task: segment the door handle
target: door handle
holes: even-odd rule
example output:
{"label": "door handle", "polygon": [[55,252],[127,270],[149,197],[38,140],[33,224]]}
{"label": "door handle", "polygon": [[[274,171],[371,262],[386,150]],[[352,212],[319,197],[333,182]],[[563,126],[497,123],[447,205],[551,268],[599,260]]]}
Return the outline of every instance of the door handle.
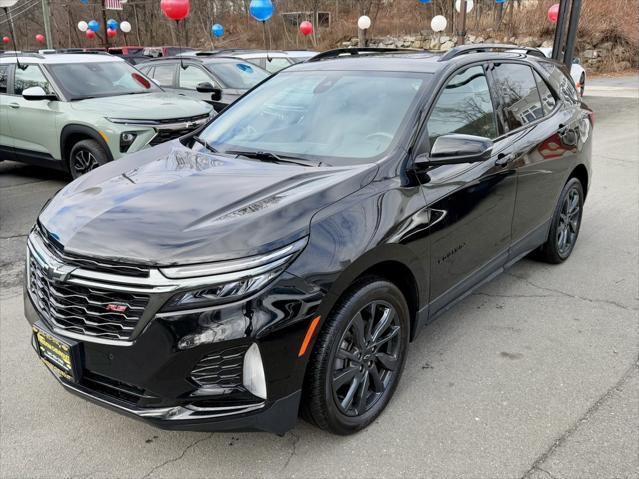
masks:
{"label": "door handle", "polygon": [[504,167],[514,159],[514,155],[512,154],[499,154],[495,162],[495,165],[498,166]]}
{"label": "door handle", "polygon": [[14,109],[16,109],[20,108],[20,105],[16,103],[10,103],[9,106],[10,107]]}

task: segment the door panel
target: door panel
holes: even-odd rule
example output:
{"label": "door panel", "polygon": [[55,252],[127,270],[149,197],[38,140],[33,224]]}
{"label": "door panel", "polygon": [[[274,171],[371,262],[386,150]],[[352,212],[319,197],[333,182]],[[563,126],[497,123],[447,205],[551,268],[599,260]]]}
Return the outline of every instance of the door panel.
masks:
{"label": "door panel", "polygon": [[[510,154],[512,139],[504,138],[494,144],[491,158],[481,163],[439,166],[430,170],[422,183],[422,191],[430,211],[439,218],[430,229],[431,253],[429,259],[431,315],[444,307],[485,276],[505,263],[511,239],[511,231],[516,189],[516,176],[511,162],[501,160]],[[488,86],[488,82],[483,66],[472,66],[455,74],[440,93],[427,122],[428,139],[431,147],[437,137],[452,133],[469,134],[493,139],[499,135],[494,106]]]}
{"label": "door panel", "polygon": [[55,93],[55,92],[38,65],[31,64],[22,69],[14,68],[13,95],[9,96],[7,115],[9,130],[13,140],[16,157],[23,156],[32,157],[36,159],[59,159],[59,136],[56,129],[56,120],[60,112],[60,101],[40,100],[26,100],[21,96],[24,89],[40,85],[47,93]]}

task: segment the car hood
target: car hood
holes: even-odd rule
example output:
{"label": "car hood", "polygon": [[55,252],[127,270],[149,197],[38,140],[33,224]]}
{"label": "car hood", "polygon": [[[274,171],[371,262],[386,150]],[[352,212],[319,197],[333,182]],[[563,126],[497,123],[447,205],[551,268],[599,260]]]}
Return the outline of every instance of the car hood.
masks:
{"label": "car hood", "polygon": [[135,94],[95,98],[75,101],[71,103],[74,109],[78,111],[94,111],[113,118],[156,120],[191,117],[206,114],[211,111],[211,106],[202,101],[184,96],[165,92]]}
{"label": "car hood", "polygon": [[239,158],[191,151],[175,140],[107,164],[69,184],[55,196],[42,212],[39,219],[41,226],[70,253],[118,261],[154,265],[175,265],[232,259],[262,253],[287,244],[308,234],[312,216],[322,208],[356,191],[372,181],[377,169],[375,164],[347,167],[308,167],[289,164],[274,164]]}

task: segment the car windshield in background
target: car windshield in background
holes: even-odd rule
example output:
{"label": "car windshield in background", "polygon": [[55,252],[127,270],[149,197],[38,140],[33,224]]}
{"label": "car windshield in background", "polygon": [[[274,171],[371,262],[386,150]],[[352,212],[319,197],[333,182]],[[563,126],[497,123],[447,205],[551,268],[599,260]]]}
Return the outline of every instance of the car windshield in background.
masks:
{"label": "car windshield in background", "polygon": [[220,62],[207,64],[206,67],[218,77],[228,88],[237,89],[249,89],[268,77],[269,73],[254,65],[243,62]]}
{"label": "car windshield in background", "polygon": [[330,165],[341,165],[374,161],[382,156],[398,138],[402,125],[416,107],[416,100],[428,82],[430,74],[358,71],[305,72],[301,73],[293,72],[282,72],[233,104],[199,136],[220,151],[247,151],[276,153],[277,155],[318,160]]}
{"label": "car windshield in background", "polygon": [[155,92],[162,91],[154,83],[127,63],[118,61],[119,62],[91,62],[83,63],[51,64],[46,66],[67,98],[71,100],[77,100],[89,98]]}

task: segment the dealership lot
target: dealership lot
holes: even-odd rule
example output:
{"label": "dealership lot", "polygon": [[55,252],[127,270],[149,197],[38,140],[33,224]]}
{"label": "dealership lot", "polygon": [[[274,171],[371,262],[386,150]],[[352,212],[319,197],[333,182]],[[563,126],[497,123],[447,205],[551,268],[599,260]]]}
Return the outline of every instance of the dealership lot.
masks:
{"label": "dealership lot", "polygon": [[425,330],[412,345],[403,380],[387,411],[366,431],[347,438],[331,436],[302,423],[284,438],[260,433],[205,434],[161,431],[85,402],[64,392],[36,359],[29,345],[29,328],[22,315],[21,279],[26,235],[43,203],[67,182],[62,174],[11,163],[0,164],[0,249],[2,257],[0,339],[0,476],[5,477],[337,477],[562,477],[639,477],[639,453],[636,432],[639,428],[638,246],[639,102],[637,77],[590,81],[586,101],[596,112],[593,186],[587,201],[581,234],[572,258],[560,267],[525,260],[460,303]]}

